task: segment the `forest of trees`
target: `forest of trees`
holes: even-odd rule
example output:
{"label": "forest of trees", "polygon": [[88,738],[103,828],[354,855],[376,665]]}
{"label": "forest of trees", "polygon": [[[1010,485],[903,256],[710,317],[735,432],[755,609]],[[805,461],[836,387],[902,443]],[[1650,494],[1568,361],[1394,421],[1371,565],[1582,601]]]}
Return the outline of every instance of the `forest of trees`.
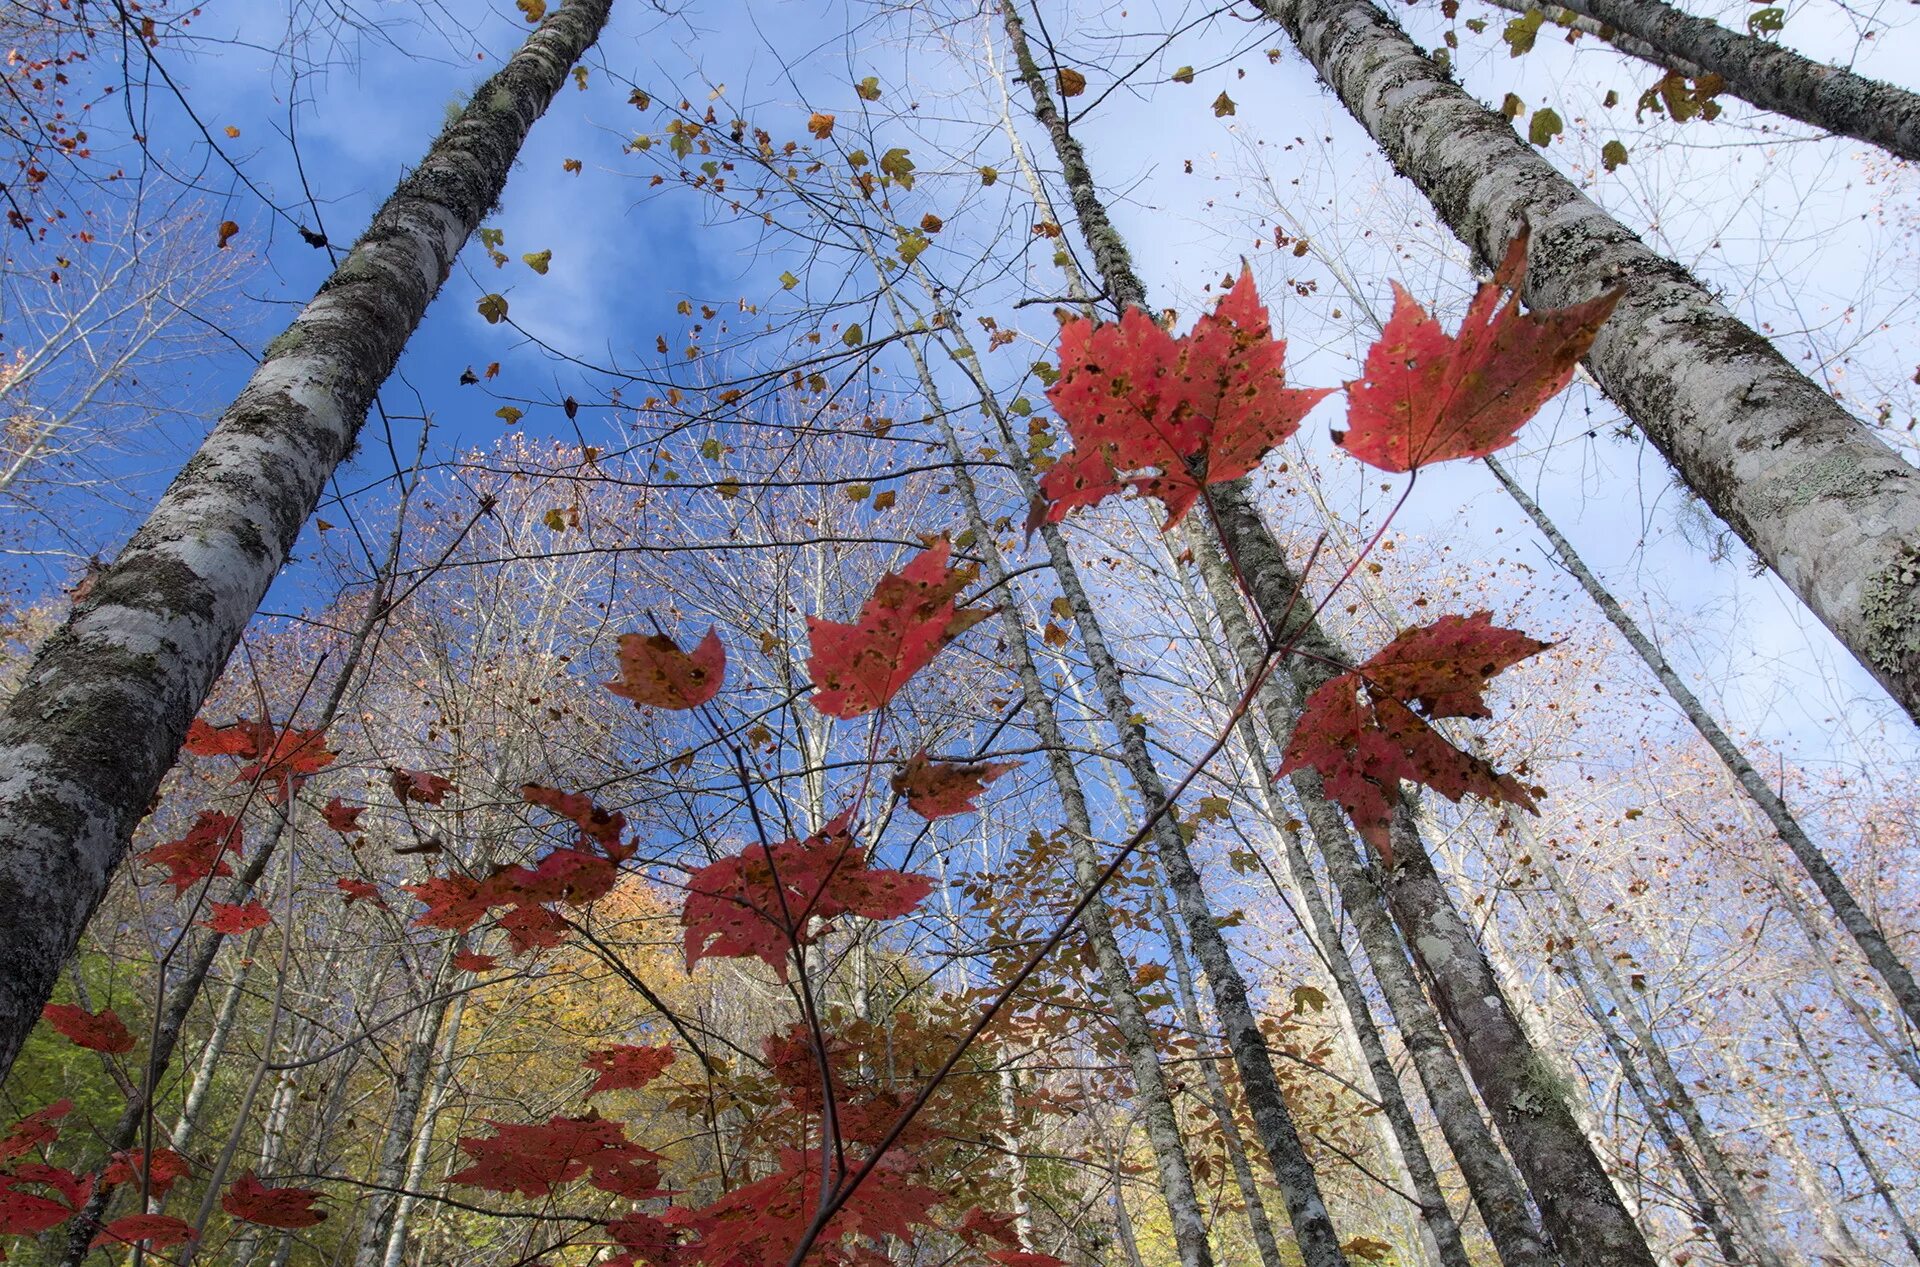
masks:
{"label": "forest of trees", "polygon": [[11,1263],[378,1267],[1829,1267],[1920,1262],[1920,70],[1920,13],[1852,0],[1238,0],[685,0],[6,0],[0,202],[0,1257]]}

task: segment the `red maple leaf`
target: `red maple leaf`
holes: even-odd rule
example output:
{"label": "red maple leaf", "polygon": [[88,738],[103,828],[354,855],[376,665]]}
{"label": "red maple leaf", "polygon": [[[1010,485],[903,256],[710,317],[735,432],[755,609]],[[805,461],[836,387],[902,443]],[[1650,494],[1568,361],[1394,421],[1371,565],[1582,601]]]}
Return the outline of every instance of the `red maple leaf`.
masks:
{"label": "red maple leaf", "polygon": [[224,1210],[235,1217],[254,1224],[286,1230],[300,1229],[314,1225],[328,1218],[328,1212],[312,1208],[313,1203],[323,1195],[318,1191],[292,1187],[267,1187],[250,1171],[245,1173],[222,1194],[220,1204]]}
{"label": "red maple leaf", "polygon": [[1534,810],[1534,794],[1511,776],[1457,747],[1429,723],[1446,718],[1490,717],[1483,695],[1492,676],[1552,645],[1492,624],[1489,612],[1447,616],[1427,626],[1406,629],[1363,665],[1322,684],[1308,698],[1278,774],[1309,767],[1319,770],[1328,793],[1345,808],[1362,834],[1389,862],[1388,826],[1400,779],[1421,784],[1455,801],[1469,794]]}
{"label": "red maple leaf", "polygon": [[467,876],[451,875],[400,886],[412,894],[428,908],[414,920],[416,926],[447,929],[453,931],[467,931],[485,917],[489,909],[488,895],[482,893],[479,882]]}
{"label": "red maple leaf", "polygon": [[961,763],[932,761],[922,750],[909,759],[900,773],[891,780],[894,791],[905,798],[910,808],[927,820],[977,811],[976,799],[986,790],[986,784],[1016,768],[1019,763]]}
{"label": "red maple leaf", "polygon": [[144,1242],[149,1250],[160,1250],[193,1239],[193,1227],[177,1217],[160,1214],[132,1214],[110,1221],[90,1243],[89,1248],[111,1245]]}
{"label": "red maple leaf", "polygon": [[446,795],[455,786],[451,780],[443,776],[405,769],[395,768],[390,771],[390,784],[398,800],[404,803],[409,801],[437,806],[443,802]]}
{"label": "red maple leaf", "polygon": [[55,1030],[80,1047],[112,1054],[123,1053],[132,1049],[137,1041],[112,1008],[105,1008],[96,1014],[74,1005],[47,1004],[41,1016]]}
{"label": "red maple leaf", "polygon": [[757,843],[694,872],[687,882],[688,895],[681,913],[688,967],[706,957],[759,957],[786,979],[789,949],[817,940],[830,920],[845,913],[880,920],[906,914],[932,891],[932,881],[923,875],[868,867],[865,850],[856,843],[848,827],[851,816],[843,812],[819,832],[802,840],[788,839],[766,847]]}
{"label": "red maple leaf", "polygon": [[137,1149],[115,1153],[111,1162],[101,1174],[103,1183],[118,1185],[139,1183],[144,1168],[147,1175],[150,1196],[163,1199],[177,1181],[190,1175],[190,1165],[185,1157],[167,1147],[154,1150],[150,1167],[146,1164],[144,1150]]}
{"label": "red maple leaf", "polygon": [[857,622],[849,624],[807,617],[811,654],[807,666],[815,688],[810,703],[825,715],[848,720],[880,708],[949,643],[992,613],[991,609],[957,609],[955,598],[978,575],[975,565],[947,568],[951,542],[942,536],[897,573],[886,573],[862,608]]}
{"label": "red maple leaf", "polygon": [[603,1190],[638,1199],[657,1194],[659,1155],[627,1139],[623,1125],[591,1113],[581,1117],[554,1116],[545,1123],[517,1124],[490,1121],[493,1137],[462,1137],[459,1147],[474,1158],[474,1164],[448,1177],[450,1181],[487,1190],[536,1198],[549,1196],[556,1186],[590,1174],[589,1183]]}
{"label": "red maple leaf", "polygon": [[210,917],[202,922],[204,926],[218,933],[231,935],[243,933],[266,926],[272,922],[272,915],[266,906],[258,901],[251,901],[244,904],[235,904],[216,902],[210,903]]}
{"label": "red maple leaf", "polygon": [[495,921],[496,927],[507,935],[510,950],[516,953],[525,953],[531,950],[557,947],[562,943],[567,927],[566,921],[558,913],[538,904],[523,904],[514,906]]}
{"label": "red maple leaf", "polygon": [[1118,323],[1068,322],[1060,328],[1060,376],[1047,393],[1075,443],[1040,483],[1048,521],[1058,522],[1071,510],[1131,489],[1164,502],[1168,528],[1178,524],[1201,494],[1202,486],[1234,480],[1255,470],[1268,451],[1296,432],[1303,417],[1333,389],[1301,389],[1284,386],[1285,341],[1272,338],[1270,319],[1246,268],[1212,313],[1202,316],[1189,334],[1175,339],[1139,309],[1128,309]]}
{"label": "red maple leaf", "polygon": [[323,817],[328,827],[344,835],[359,830],[358,821],[361,815],[365,813],[366,807],[362,805],[347,805],[337,796],[330,799],[322,810]]}
{"label": "red maple leaf", "polygon": [[627,824],[626,816],[619,812],[602,809],[584,794],[565,792],[529,782],[521,787],[521,794],[528,803],[541,806],[573,821],[580,831],[582,842],[595,844],[614,862],[624,861],[633,855],[635,847],[621,843]]}
{"label": "red maple leaf", "polygon": [[637,1267],[642,1263],[660,1265],[672,1262],[679,1235],[678,1230],[663,1220],[648,1214],[636,1212],[606,1223],[608,1232],[626,1252],[607,1261],[607,1267]]}
{"label": "red maple leaf", "polygon": [[200,880],[215,876],[231,876],[233,872],[223,857],[226,853],[240,853],[242,832],[239,820],[216,811],[202,811],[185,836],[147,850],[137,856],[142,862],[168,868],[167,880],[180,895]]}
{"label": "red maple leaf", "polygon": [[[788,1148],[779,1153],[780,1169],[765,1178],[740,1186],[702,1209],[670,1208],[662,1218],[693,1231],[696,1239],[681,1250],[683,1257],[710,1267],[783,1263],[809,1224],[818,1205],[819,1167],[812,1157]],[[892,1236],[911,1243],[917,1228],[930,1224],[929,1211],[947,1195],[914,1180],[917,1165],[909,1155],[897,1150],[886,1155],[827,1224],[816,1244],[822,1248],[842,1246],[857,1237],[876,1242]],[[826,1261],[836,1261],[835,1254],[822,1255]]]}
{"label": "red maple leaf", "polygon": [[190,725],[183,750],[196,755],[231,755],[250,761],[234,774],[236,783],[266,777],[275,781],[272,799],[284,800],[307,776],[333,763],[338,755],[325,748],[325,728],[305,730],[291,728],[277,729],[269,722],[243,719],[217,728],[197,718]]}
{"label": "red maple leaf", "polygon": [[692,652],[682,652],[672,638],[662,632],[650,635],[627,633],[618,638],[619,679],[605,684],[612,693],[633,701],[636,705],[671,710],[692,709],[711,700],[721,688],[726,666],[725,648],[712,627]]}
{"label": "red maple leaf", "polygon": [[1056,1257],[1042,1253],[1014,1250],[999,1250],[986,1254],[989,1260],[1004,1267],[1066,1267],[1064,1261]]}
{"label": "red maple leaf", "polygon": [[642,1088],[663,1073],[674,1061],[676,1054],[672,1046],[643,1046],[617,1045],[608,1049],[590,1052],[583,1064],[588,1068],[598,1071],[598,1078],[586,1093],[590,1096],[601,1091]]}
{"label": "red maple leaf", "polygon": [[344,901],[349,904],[357,900],[369,901],[382,907],[386,905],[377,885],[372,882],[353,877],[339,877],[335,882],[337,888],[342,892]]}
{"label": "red maple leaf", "polygon": [[[1456,336],[1450,336],[1396,281],[1394,313],[1366,356],[1362,378],[1347,384],[1347,431],[1334,433],[1337,444],[1368,464],[1392,472],[1407,472],[1438,461],[1488,455],[1514,442],[1519,428],[1564,387],[1625,290],[1618,288],[1584,303],[1542,312],[1521,313],[1518,294],[1525,272],[1528,234],[1524,231],[1513,242],[1492,281],[1479,286]],[[1503,290],[1512,292],[1505,306],[1496,308]]]}
{"label": "red maple leaf", "polygon": [[[87,1200],[92,1188],[92,1176],[80,1176],[70,1171],[42,1163],[17,1163],[0,1176],[0,1234],[33,1235],[57,1226],[73,1216]],[[52,1189],[53,1196],[23,1190],[30,1185]]]}
{"label": "red maple leaf", "polygon": [[54,1124],[69,1113],[73,1107],[71,1099],[61,1099],[27,1115],[14,1124],[5,1136],[0,1138],[0,1162],[9,1161],[52,1143],[58,1138],[59,1128]]}
{"label": "red maple leaf", "polygon": [[217,727],[198,717],[191,722],[182,749],[190,754],[203,756],[230,755],[250,759],[257,758],[273,745],[274,727],[268,722],[242,719]]}
{"label": "red maple leaf", "polygon": [[451,962],[454,967],[463,971],[478,972],[491,970],[497,966],[497,957],[468,950],[458,952],[452,956]]}

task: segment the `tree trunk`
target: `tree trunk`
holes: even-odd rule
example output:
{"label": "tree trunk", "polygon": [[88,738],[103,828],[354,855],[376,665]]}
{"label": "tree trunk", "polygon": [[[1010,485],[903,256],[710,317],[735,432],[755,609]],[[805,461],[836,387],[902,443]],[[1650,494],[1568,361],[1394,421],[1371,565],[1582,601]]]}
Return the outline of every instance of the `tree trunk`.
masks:
{"label": "tree trunk", "polygon": [[452,954],[459,943],[450,943],[440,969],[426,985],[429,999],[410,1040],[395,1091],[391,1118],[381,1139],[376,1166],[361,1219],[353,1262],[355,1267],[381,1267],[416,1136],[422,1106],[429,1088],[429,1075],[451,999],[440,987]]}
{"label": "tree trunk", "polygon": [[0,1074],[8,1071],[177,752],[182,739],[331,475],[352,450],[365,413],[481,216],[497,202],[524,137],[604,25],[612,0],[565,0],[476,95],[379,211],[365,234],[286,332],[272,342],[247,386],[68,622],[42,648],[0,716]]}
{"label": "tree trunk", "polygon": [[1684,61],[1724,79],[1727,91],[1761,109],[1789,117],[1831,133],[1864,141],[1910,161],[1920,161],[1920,95],[1803,56],[1777,42],[1733,31],[1711,20],[1691,15],[1660,0],[1558,0],[1559,6],[1658,51],[1661,57]]}
{"label": "tree trunk", "polygon": [[1764,560],[1909,713],[1920,720],[1920,475],[1682,269],[1649,250],[1517,135],[1509,122],[1454,84],[1371,0],[1259,0],[1399,169],[1426,195],[1443,221],[1485,261],[1497,261],[1523,224],[1533,228],[1525,299],[1540,308],[1559,307],[1622,286],[1626,293],[1585,359],[1595,379],[1667,457],[1684,481]]}
{"label": "tree trunk", "polygon": [[450,1085],[467,995],[463,993],[452,1002],[444,1028],[443,1045],[413,1145],[403,1185],[404,1191],[396,1204],[382,1260],[382,1267],[402,1267],[409,1222],[417,1201],[415,1193],[422,1191],[434,1139],[434,1124]]}
{"label": "tree trunk", "polygon": [[1591,570],[1543,511],[1495,459],[1487,458],[1485,465],[1551,544],[1554,553],[1671,696],[1803,867],[1842,925],[1888,989],[1913,1028],[1920,1031],[1920,986],[1822,851],[1805,832],[1791,810],[1671,666],[1661,652]]}
{"label": "tree trunk", "polygon": [[1575,30],[1604,41],[1620,51],[1664,71],[1676,73],[1689,78],[1697,78],[1705,73],[1702,68],[1564,6],[1554,3],[1534,3],[1529,0],[1487,0],[1490,4],[1515,14],[1524,15],[1536,11],[1541,12],[1546,20],[1560,27]]}

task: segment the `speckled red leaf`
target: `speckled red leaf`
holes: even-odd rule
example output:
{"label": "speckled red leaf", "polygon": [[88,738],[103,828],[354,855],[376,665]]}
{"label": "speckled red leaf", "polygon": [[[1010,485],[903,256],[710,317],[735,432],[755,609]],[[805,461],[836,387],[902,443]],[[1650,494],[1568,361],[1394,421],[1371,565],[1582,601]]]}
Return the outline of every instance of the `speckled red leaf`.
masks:
{"label": "speckled red leaf", "polygon": [[204,926],[218,933],[229,935],[241,934],[256,928],[264,927],[272,922],[271,911],[262,903],[255,900],[242,904],[211,902],[209,908],[209,917],[202,922]]}
{"label": "speckled red leaf", "polygon": [[657,1046],[616,1045],[607,1049],[590,1052],[583,1065],[598,1072],[598,1077],[588,1091],[589,1096],[604,1091],[642,1088],[659,1076],[673,1063],[676,1053],[671,1045]]}
{"label": "speckled red leaf", "polygon": [[286,1230],[293,1230],[312,1226],[326,1219],[328,1212],[311,1207],[323,1195],[318,1191],[292,1187],[267,1187],[250,1171],[245,1173],[229,1187],[220,1200],[221,1207],[232,1216],[254,1224]]}
{"label": "speckled red leaf", "polygon": [[628,633],[618,639],[619,679],[605,684],[612,693],[632,700],[635,704],[670,710],[688,710],[711,700],[721,688],[727,657],[715,630],[711,629],[692,652],[683,652],[670,636],[659,633],[647,635]]}
{"label": "speckled red leaf", "polygon": [[[672,1208],[662,1217],[674,1224],[694,1232],[699,1261],[712,1267],[779,1265],[790,1254],[818,1207],[819,1167],[813,1156],[784,1148],[777,1172],[733,1190],[701,1209]],[[930,1224],[929,1212],[948,1195],[917,1181],[917,1165],[910,1156],[897,1149],[884,1156],[825,1227],[817,1243],[822,1262],[866,1264],[875,1260],[850,1254],[854,1237],[881,1240],[891,1236],[910,1244],[917,1229]]]}
{"label": "speckled red leaf", "polygon": [[52,1028],[78,1046],[110,1054],[125,1053],[137,1044],[134,1037],[112,1008],[104,1008],[96,1014],[77,1006],[60,1004],[47,1004],[41,1016]]}
{"label": "speckled red leaf", "polygon": [[1455,746],[1429,723],[1444,718],[1488,717],[1484,693],[1492,676],[1550,646],[1516,631],[1494,626],[1487,611],[1465,616],[1449,615],[1430,625],[1405,630],[1368,662],[1321,685],[1308,699],[1279,773],[1310,767],[1320,772],[1328,794],[1346,809],[1365,838],[1390,859],[1387,831],[1399,780],[1417,783],[1456,801],[1469,794],[1534,810],[1534,794],[1514,778]]}
{"label": "speckled red leaf", "polygon": [[334,882],[343,895],[343,900],[349,904],[357,900],[368,901],[383,907],[387,905],[376,883],[353,877],[340,877]]}
{"label": "speckled red leaf", "polygon": [[209,876],[229,876],[234,874],[224,858],[225,853],[240,853],[242,830],[236,819],[216,811],[202,811],[185,836],[145,851],[137,856],[144,863],[168,868],[167,880],[179,895]]}
{"label": "speckled red leaf", "polygon": [[677,1261],[674,1252],[680,1233],[672,1225],[655,1216],[636,1212],[606,1223],[608,1233],[625,1252],[607,1261],[607,1267],[656,1267]]}
{"label": "speckled red leaf", "polygon": [[585,794],[564,792],[555,788],[529,783],[521,787],[522,798],[529,803],[546,808],[573,821],[580,831],[583,841],[595,844],[614,861],[623,861],[632,856],[635,847],[621,843],[621,839],[627,825],[625,814],[601,809]]}
{"label": "speckled red leaf", "polygon": [[955,597],[978,575],[976,566],[947,567],[951,543],[942,537],[899,572],[885,575],[862,608],[857,622],[849,624],[807,617],[812,654],[807,664],[815,689],[810,701],[819,712],[842,719],[854,718],[882,707],[950,642],[992,613],[990,609],[958,609]]}
{"label": "speckled red leaf", "polygon": [[136,1149],[115,1153],[112,1161],[101,1174],[102,1182],[117,1185],[138,1183],[145,1168],[151,1196],[164,1197],[178,1180],[189,1177],[192,1168],[186,1158],[172,1149],[160,1148],[154,1151],[150,1168],[146,1166],[144,1150]]}
{"label": "speckled red leaf", "polygon": [[[18,1162],[0,1174],[0,1234],[32,1235],[47,1230],[70,1219],[86,1202],[93,1188],[92,1175],[78,1175],[69,1170],[38,1162]],[[34,1187],[48,1188],[53,1195],[25,1190]]]}
{"label": "speckled red leaf", "polygon": [[866,853],[848,831],[849,816],[843,813],[819,832],[802,840],[787,839],[767,847],[756,843],[696,871],[687,881],[688,894],[682,913],[688,967],[707,957],[759,957],[785,979],[790,948],[818,939],[828,921],[847,913],[880,920],[907,914],[932,891],[932,880],[917,874],[868,867]]}
{"label": "speckled red leaf", "polygon": [[467,950],[455,953],[451,959],[452,966],[462,971],[475,972],[489,971],[497,967],[498,962],[495,956]]}
{"label": "speckled red leaf", "polygon": [[554,1116],[544,1123],[518,1124],[489,1121],[493,1137],[461,1137],[459,1147],[475,1159],[473,1164],[449,1177],[454,1183],[533,1198],[547,1197],[559,1185],[589,1175],[589,1182],[598,1189],[638,1199],[657,1194],[659,1155],[627,1139],[622,1124],[591,1113],[581,1117]]}
{"label": "speckled red leaf", "polygon": [[325,747],[326,729],[277,729],[266,721],[243,719],[218,727],[196,718],[190,725],[183,749],[195,755],[232,755],[250,762],[235,773],[235,782],[264,778],[274,783],[273,799],[284,800],[307,776],[335,762],[337,755]]}
{"label": "speckled red leaf", "polygon": [[361,815],[365,813],[366,807],[362,805],[347,805],[338,796],[329,800],[322,810],[323,817],[328,827],[345,835],[358,830],[358,821]]}
{"label": "speckled red leaf", "polygon": [[449,791],[454,787],[453,781],[443,776],[405,769],[395,768],[390,771],[390,784],[398,801],[440,805]]}
{"label": "speckled red leaf", "polygon": [[977,811],[976,799],[984,792],[988,783],[1016,768],[1018,763],[961,763],[932,761],[924,751],[914,755],[891,781],[894,791],[904,797],[912,811],[929,820]]}
{"label": "speckled red leaf", "polygon": [[0,1140],[0,1161],[9,1161],[52,1143],[58,1138],[59,1129],[55,1124],[73,1110],[72,1100],[63,1098],[29,1114],[18,1120]]}
{"label": "speckled red leaf", "polygon": [[1234,480],[1256,469],[1267,453],[1294,433],[1307,412],[1332,390],[1287,388],[1284,375],[1285,341],[1273,339],[1270,320],[1247,268],[1232,288],[1185,336],[1174,339],[1138,309],[1129,309],[1118,323],[1069,322],[1062,327],[1059,349],[1060,377],[1047,393],[1075,444],[1045,476],[1041,486],[1049,520],[1057,522],[1075,507],[1092,504],[1130,488],[1164,502],[1168,528],[1179,522],[1200,496],[1202,485]]}
{"label": "speckled red leaf", "polygon": [[144,1242],[149,1250],[160,1250],[193,1239],[193,1227],[180,1218],[161,1214],[131,1214],[108,1222],[90,1243],[90,1248]]}
{"label": "speckled red leaf", "polygon": [[[1561,309],[1521,313],[1518,295],[1526,267],[1527,234],[1515,239],[1494,279],[1478,288],[1457,335],[1451,336],[1396,282],[1394,313],[1366,357],[1362,378],[1347,384],[1347,431],[1335,433],[1336,442],[1363,461],[1386,471],[1405,472],[1442,460],[1486,456],[1512,443],[1520,427],[1569,382],[1576,366],[1623,293],[1617,289],[1592,300]],[[1502,307],[1502,291],[1513,292]]]}

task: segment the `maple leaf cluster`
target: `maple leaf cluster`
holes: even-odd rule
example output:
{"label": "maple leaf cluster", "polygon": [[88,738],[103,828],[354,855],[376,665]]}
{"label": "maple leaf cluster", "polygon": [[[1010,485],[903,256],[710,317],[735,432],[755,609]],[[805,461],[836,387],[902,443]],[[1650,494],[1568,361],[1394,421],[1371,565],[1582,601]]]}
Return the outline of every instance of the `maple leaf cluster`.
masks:
{"label": "maple leaf cluster", "polygon": [[1018,763],[933,762],[923,750],[911,757],[892,782],[893,790],[904,798],[915,813],[929,820],[977,811],[977,798],[985,792],[987,784],[1016,768]]}
{"label": "maple leaf cluster", "polygon": [[635,1200],[665,1195],[659,1189],[659,1155],[628,1139],[621,1123],[590,1113],[579,1117],[554,1116],[544,1123],[521,1124],[487,1121],[494,1133],[491,1137],[462,1137],[458,1146],[474,1160],[470,1166],[448,1177],[454,1183],[532,1198],[547,1198],[559,1185],[584,1177],[593,1188]]}
{"label": "maple leaf cluster", "polygon": [[786,980],[789,952],[817,940],[836,917],[849,914],[877,920],[905,915],[930,893],[934,884],[927,876],[869,866],[866,851],[851,835],[849,814],[843,813],[814,835],[765,845],[757,843],[695,871],[687,880],[687,897],[681,913],[688,967],[707,957],[759,957]]}
{"label": "maple leaf cluster", "polygon": [[228,755],[247,762],[236,772],[233,782],[270,781],[269,799],[284,803],[310,775],[332,764],[338,755],[325,747],[325,728],[314,729],[276,728],[268,721],[243,719],[217,727],[197,718],[190,725],[183,747],[187,753],[204,756]]}
{"label": "maple leaf cluster", "polygon": [[203,879],[231,876],[233,872],[223,856],[241,852],[242,830],[237,818],[215,811],[201,811],[185,836],[151,848],[137,855],[142,863],[167,868],[167,879],[178,896]]}
{"label": "maple leaf cluster", "polygon": [[0,1140],[0,1234],[36,1235],[69,1220],[86,1202],[92,1191],[92,1177],[28,1158],[56,1140],[60,1131],[56,1124],[72,1110],[72,1101],[63,1099],[23,1117]]}
{"label": "maple leaf cluster", "polygon": [[1533,811],[1534,794],[1510,775],[1500,773],[1483,759],[1459,749],[1431,723],[1448,718],[1490,717],[1484,694],[1492,676],[1551,645],[1492,624],[1489,612],[1467,616],[1447,615],[1432,624],[1405,630],[1362,666],[1330,679],[1309,695],[1278,775],[1309,767],[1319,770],[1328,794],[1346,810],[1365,839],[1391,861],[1388,830],[1401,779],[1422,784],[1456,802],[1468,794]]}

